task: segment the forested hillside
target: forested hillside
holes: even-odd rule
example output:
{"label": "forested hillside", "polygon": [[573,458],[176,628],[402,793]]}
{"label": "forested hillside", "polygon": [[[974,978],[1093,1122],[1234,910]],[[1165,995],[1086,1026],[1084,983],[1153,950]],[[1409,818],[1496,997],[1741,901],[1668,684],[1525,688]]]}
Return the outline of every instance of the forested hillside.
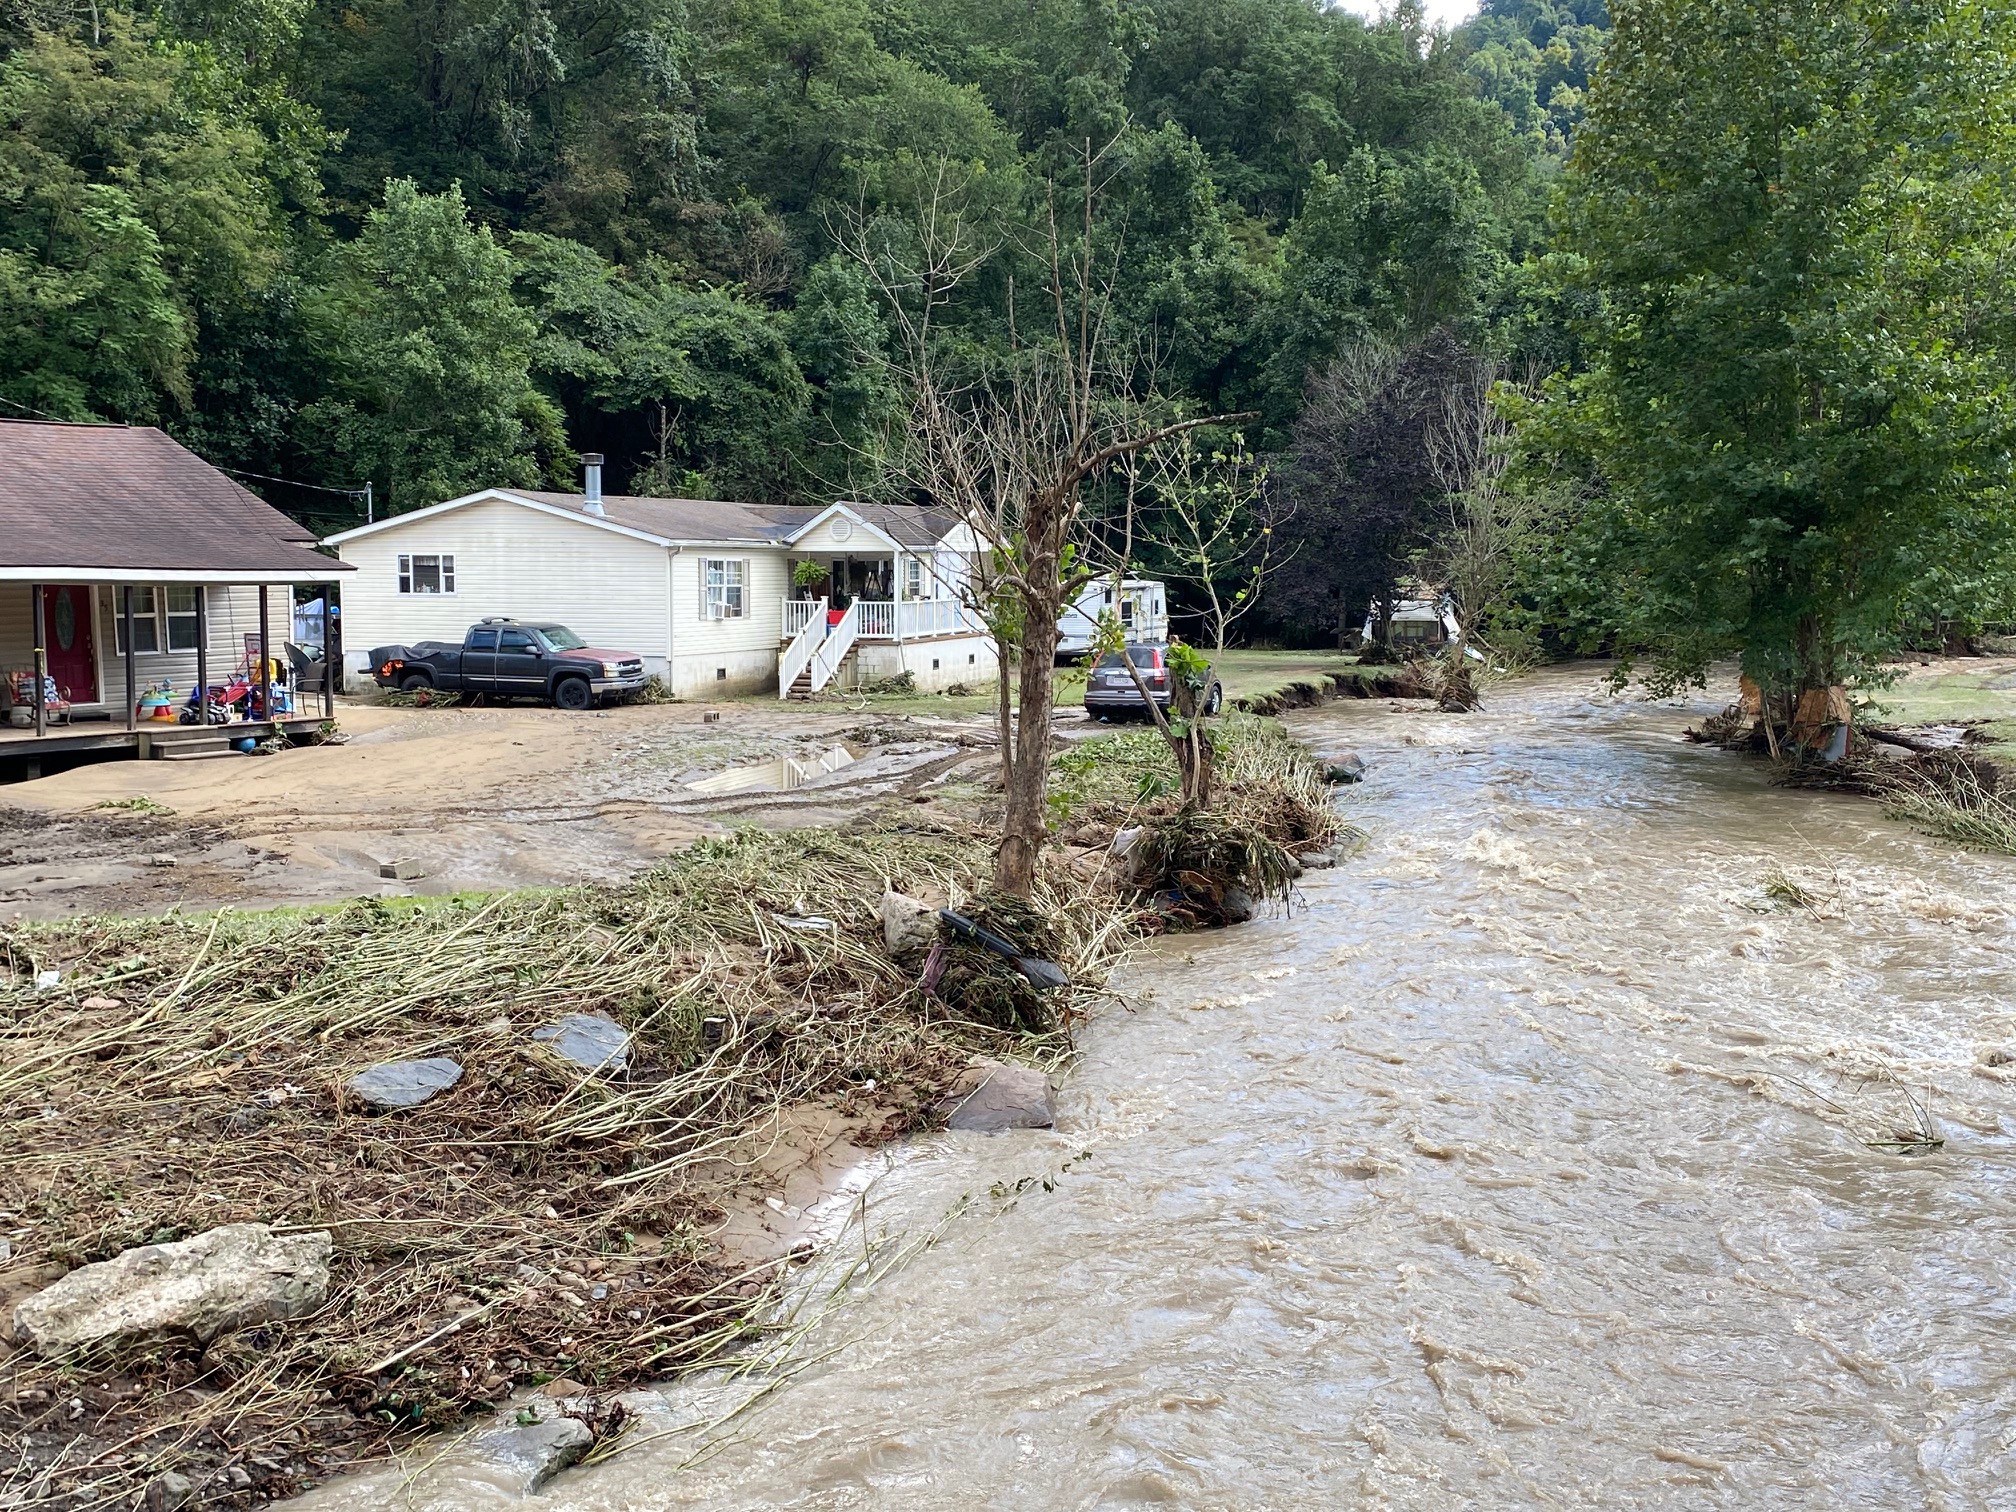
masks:
{"label": "forested hillside", "polygon": [[[878,488],[877,449],[906,399],[863,353],[888,338],[861,267],[836,253],[836,223],[904,222],[933,163],[962,164],[971,212],[1012,249],[960,290],[949,321],[975,352],[1011,341],[1016,231],[1080,143],[1114,141],[1100,213],[1117,258],[1114,319],[1163,396],[1200,412],[1256,411],[1246,441],[1264,455],[1288,448],[1313,376],[1369,337],[1404,345],[1433,332],[1509,362],[1557,358],[1565,337],[1529,266],[1606,23],[1600,0],[1495,0],[1454,36],[1427,36],[1408,10],[1375,26],[1298,0],[152,0],[126,6],[7,0],[0,11],[0,390],[10,413],[158,422],[221,466],[345,488],[372,481],[381,508],[412,508],[478,485],[572,479],[577,450],[607,452],[613,488],[785,499]],[[284,508],[340,518],[348,500],[262,483]]]}

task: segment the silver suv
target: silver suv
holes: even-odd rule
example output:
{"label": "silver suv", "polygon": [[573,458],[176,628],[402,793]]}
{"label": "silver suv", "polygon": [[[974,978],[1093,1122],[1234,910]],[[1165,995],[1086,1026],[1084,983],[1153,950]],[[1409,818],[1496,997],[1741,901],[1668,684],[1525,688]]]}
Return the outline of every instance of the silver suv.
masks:
{"label": "silver suv", "polygon": [[[1090,671],[1084,702],[1089,717],[1104,719],[1147,717],[1140,689],[1117,653],[1110,653],[1101,658]],[[1154,702],[1167,711],[1172,703],[1173,674],[1167,662],[1167,647],[1158,643],[1130,644],[1126,650]],[[1217,714],[1223,703],[1223,687],[1215,674],[1207,669],[1205,687],[1198,706],[1204,714]]]}

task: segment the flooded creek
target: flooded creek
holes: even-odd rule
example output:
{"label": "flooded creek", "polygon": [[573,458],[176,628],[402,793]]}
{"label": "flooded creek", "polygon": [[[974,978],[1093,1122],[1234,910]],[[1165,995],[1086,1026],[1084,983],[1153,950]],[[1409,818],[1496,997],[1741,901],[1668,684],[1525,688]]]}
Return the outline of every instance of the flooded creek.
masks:
{"label": "flooded creek", "polygon": [[[1342,800],[1369,838],[1340,869],[1308,875],[1293,915],[1144,948],[1118,983],[1135,1001],[1089,1026],[1053,1134],[937,1137],[894,1152],[857,1200],[869,1234],[937,1237],[793,1345],[797,1373],[732,1422],[716,1422],[735,1394],[705,1380],[669,1388],[661,1436],[552,1481],[540,1502],[557,1509],[1392,1508],[2016,1508],[2016,1063],[2016,965],[2016,863],[1921,838],[1857,799],[1768,790],[1758,765],[1676,739],[1710,705],[1608,699],[1585,668],[1532,678],[1471,717],[1343,703],[1289,717],[1316,750],[1359,750],[1371,770]],[[307,1499],[316,1508],[507,1506],[477,1479],[427,1474],[339,1483]]]}

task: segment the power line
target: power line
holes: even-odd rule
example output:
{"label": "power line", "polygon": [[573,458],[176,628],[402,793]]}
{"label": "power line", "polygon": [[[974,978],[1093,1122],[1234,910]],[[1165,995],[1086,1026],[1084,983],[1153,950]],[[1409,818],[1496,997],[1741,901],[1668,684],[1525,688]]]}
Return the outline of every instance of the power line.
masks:
{"label": "power line", "polygon": [[0,395],[0,402],[4,402],[11,407],[43,419],[58,423],[73,423],[65,421],[58,417],[30,406],[11,399],[4,395]]}
{"label": "power line", "polygon": [[236,476],[355,498],[365,498],[370,491],[367,487],[347,489],[318,485],[212,464],[217,470]]}

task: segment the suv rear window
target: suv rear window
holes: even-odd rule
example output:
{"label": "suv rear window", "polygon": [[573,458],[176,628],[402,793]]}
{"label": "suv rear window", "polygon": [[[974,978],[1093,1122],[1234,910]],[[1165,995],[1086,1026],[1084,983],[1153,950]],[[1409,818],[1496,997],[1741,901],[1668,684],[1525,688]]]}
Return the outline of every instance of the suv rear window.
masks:
{"label": "suv rear window", "polygon": [[[1129,648],[1128,654],[1136,667],[1152,669],[1157,666],[1161,648],[1149,646],[1135,646]],[[1098,670],[1108,670],[1121,668],[1123,664],[1119,653],[1110,653],[1101,658],[1097,665]]]}

